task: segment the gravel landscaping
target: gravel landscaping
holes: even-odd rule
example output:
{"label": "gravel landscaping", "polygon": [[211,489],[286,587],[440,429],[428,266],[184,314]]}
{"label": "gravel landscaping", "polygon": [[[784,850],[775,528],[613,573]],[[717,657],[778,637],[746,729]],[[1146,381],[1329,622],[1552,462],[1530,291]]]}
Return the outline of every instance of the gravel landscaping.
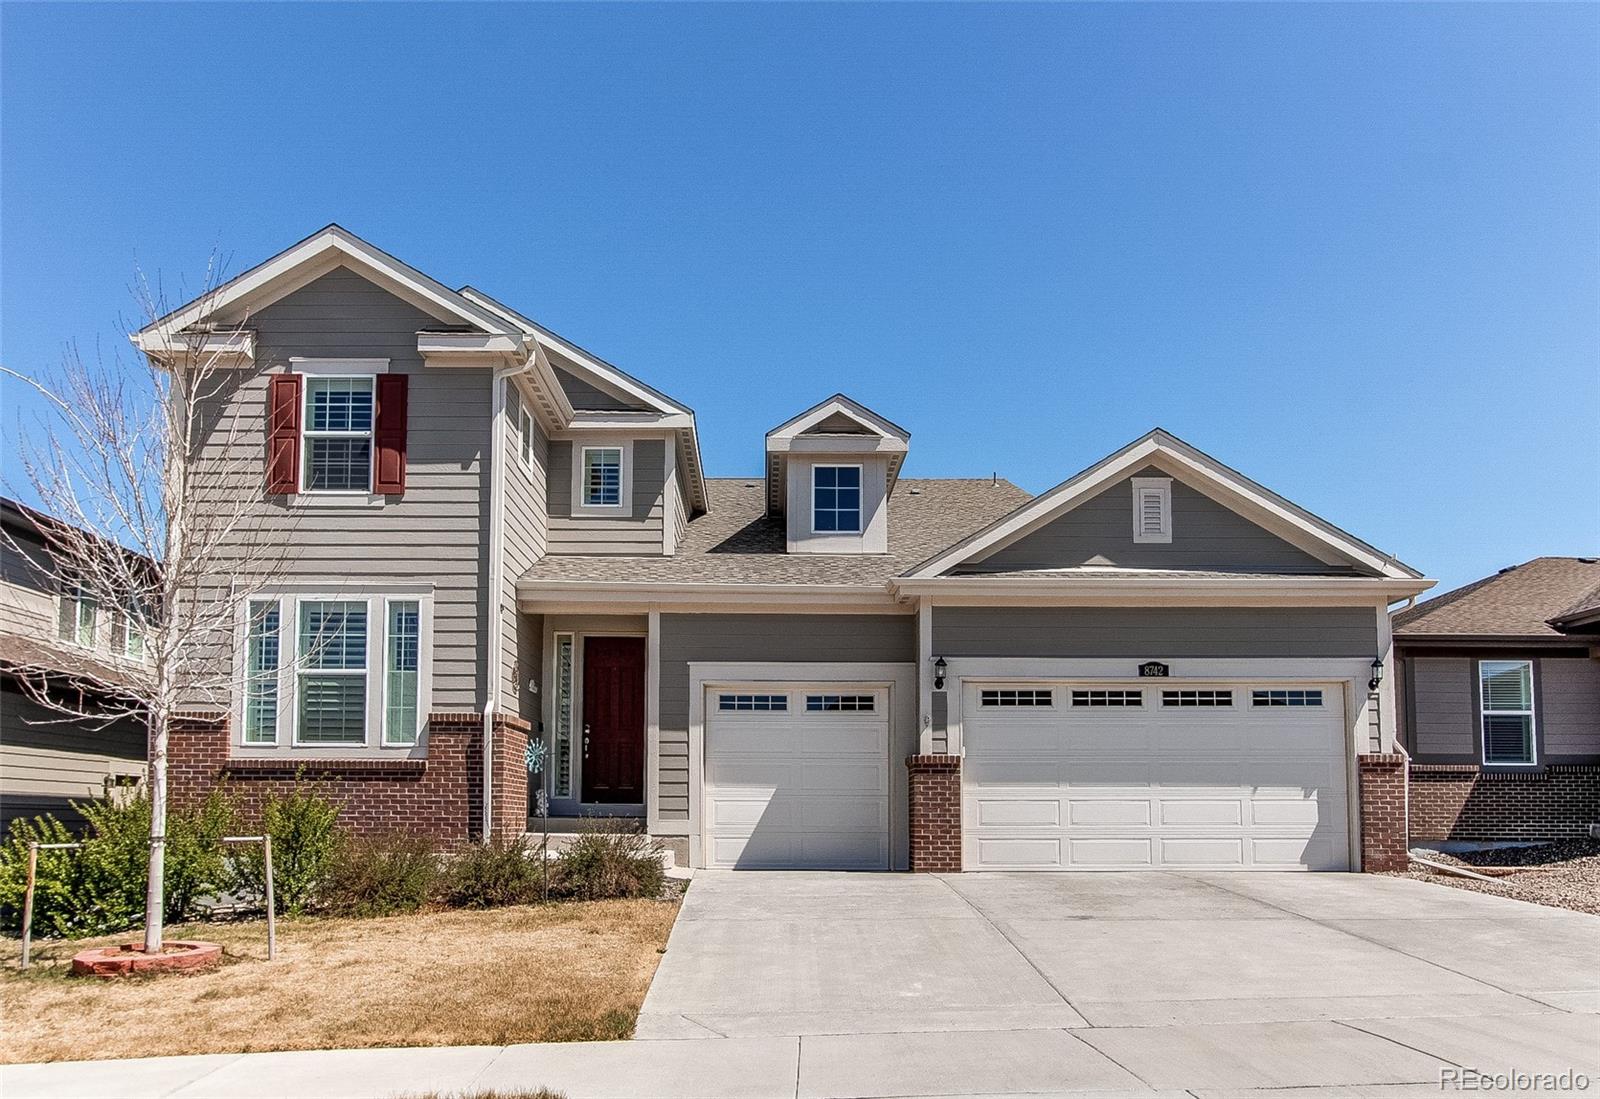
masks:
{"label": "gravel landscaping", "polygon": [[1459,866],[1495,878],[1489,882],[1437,872],[1414,863],[1405,876],[1465,889],[1499,895],[1544,905],[1600,914],[1600,840],[1583,838],[1542,845],[1449,853],[1430,851],[1416,852],[1434,861]]}

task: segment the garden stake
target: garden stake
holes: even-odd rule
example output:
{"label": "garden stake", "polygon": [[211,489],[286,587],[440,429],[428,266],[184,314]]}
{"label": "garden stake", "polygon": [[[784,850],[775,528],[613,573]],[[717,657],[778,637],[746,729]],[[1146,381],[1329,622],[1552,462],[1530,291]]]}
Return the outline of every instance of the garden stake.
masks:
{"label": "garden stake", "polygon": [[31,955],[31,926],[33,913],[37,863],[37,854],[39,850],[79,849],[84,845],[78,842],[42,844],[35,841],[29,843],[29,851],[27,875],[24,903],[20,968],[25,970],[30,967]]}

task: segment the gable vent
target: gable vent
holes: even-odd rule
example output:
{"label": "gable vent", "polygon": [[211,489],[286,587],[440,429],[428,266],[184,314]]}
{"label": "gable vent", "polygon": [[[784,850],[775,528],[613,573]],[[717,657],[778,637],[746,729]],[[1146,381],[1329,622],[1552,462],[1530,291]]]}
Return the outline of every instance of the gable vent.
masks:
{"label": "gable vent", "polygon": [[1172,539],[1171,478],[1133,478],[1133,540],[1137,543],[1170,543]]}

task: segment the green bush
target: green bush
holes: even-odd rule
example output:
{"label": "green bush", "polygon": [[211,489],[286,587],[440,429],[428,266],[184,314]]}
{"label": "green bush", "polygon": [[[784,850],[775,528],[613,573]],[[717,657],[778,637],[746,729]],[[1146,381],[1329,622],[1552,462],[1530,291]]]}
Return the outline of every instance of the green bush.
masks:
{"label": "green bush", "polygon": [[465,908],[484,908],[536,902],[543,897],[545,882],[545,871],[538,853],[524,838],[507,842],[499,840],[467,848],[451,860],[440,895],[447,906]]}
{"label": "green bush", "polygon": [[639,831],[621,830],[597,830],[582,835],[560,854],[553,869],[552,892],[564,898],[587,900],[623,898],[652,898],[661,895],[665,880],[660,844]]}
{"label": "green bush", "polygon": [[[339,843],[338,822],[340,807],[324,794],[321,784],[306,781],[297,773],[294,785],[287,794],[269,796],[262,808],[262,830],[272,837],[274,870],[273,875],[275,908],[282,914],[302,915],[313,905],[328,876]],[[237,846],[231,860],[233,886],[241,894],[264,901],[265,895],[264,850],[260,844],[246,844]]]}
{"label": "green bush", "polygon": [[383,916],[415,912],[431,900],[441,875],[440,861],[430,838],[420,835],[403,832],[372,838],[345,837],[339,845],[320,896],[320,904],[335,915],[363,917]]}
{"label": "green bush", "polygon": [[[147,880],[151,803],[143,791],[130,796],[112,796],[72,805],[88,822],[79,850],[39,851],[35,896],[34,933],[42,937],[76,937],[112,933],[143,923]],[[177,923],[193,915],[197,900],[220,891],[225,880],[221,840],[232,820],[231,806],[224,790],[218,789],[197,810],[168,812],[164,866],[164,920]],[[0,920],[8,930],[19,931],[25,890],[28,843],[71,843],[76,838],[52,816],[13,821],[10,837],[0,852]]]}

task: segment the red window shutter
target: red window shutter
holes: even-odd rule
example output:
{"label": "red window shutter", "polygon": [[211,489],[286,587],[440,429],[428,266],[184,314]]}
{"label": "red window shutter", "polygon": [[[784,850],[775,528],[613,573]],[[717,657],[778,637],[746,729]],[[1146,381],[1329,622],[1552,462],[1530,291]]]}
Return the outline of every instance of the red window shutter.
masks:
{"label": "red window shutter", "polygon": [[271,494],[292,494],[298,491],[300,449],[302,376],[297,374],[276,374],[269,377],[266,467],[266,493]]}
{"label": "red window shutter", "polygon": [[408,376],[404,374],[378,374],[376,394],[374,493],[386,495],[399,495],[405,492],[407,433],[407,390]]}

